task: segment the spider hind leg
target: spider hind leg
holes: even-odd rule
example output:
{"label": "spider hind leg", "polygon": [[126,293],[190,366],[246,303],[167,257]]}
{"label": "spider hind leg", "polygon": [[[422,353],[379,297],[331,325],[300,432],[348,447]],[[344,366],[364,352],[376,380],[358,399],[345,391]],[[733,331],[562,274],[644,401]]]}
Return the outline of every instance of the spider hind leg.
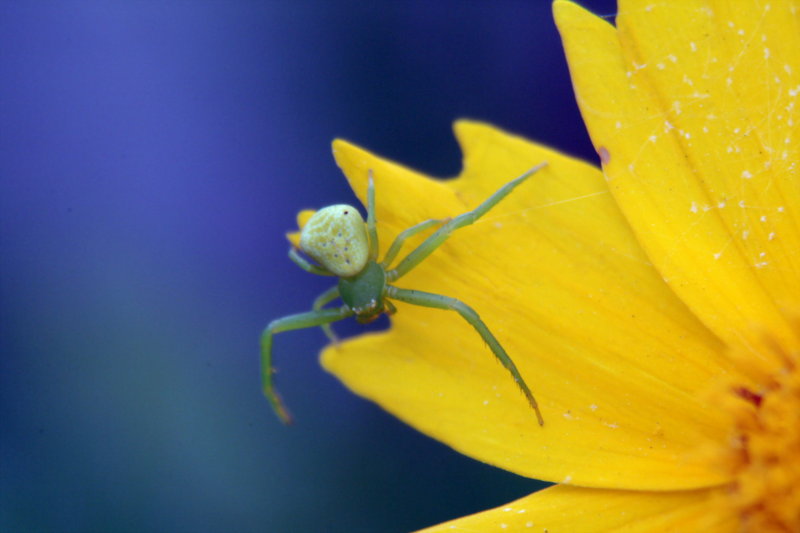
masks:
{"label": "spider hind leg", "polygon": [[531,407],[535,412],[539,426],[543,425],[544,421],[537,402],[514,363],[488,328],[473,309],[459,300],[442,295],[415,290],[402,289],[392,286],[387,287],[387,296],[394,299],[419,306],[456,311],[476,330],[492,351],[496,358],[511,374],[515,382],[528,401]]}

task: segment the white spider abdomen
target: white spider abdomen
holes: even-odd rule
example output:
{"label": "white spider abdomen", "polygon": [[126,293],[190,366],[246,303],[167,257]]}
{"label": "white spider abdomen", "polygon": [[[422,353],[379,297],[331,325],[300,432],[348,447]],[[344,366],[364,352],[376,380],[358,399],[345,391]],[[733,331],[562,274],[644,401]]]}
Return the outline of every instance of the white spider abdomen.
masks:
{"label": "white spider abdomen", "polygon": [[337,204],[319,210],[310,218],[301,231],[300,242],[300,249],[332,273],[340,277],[351,277],[362,271],[368,259],[369,245],[365,222],[356,208],[345,204]]}

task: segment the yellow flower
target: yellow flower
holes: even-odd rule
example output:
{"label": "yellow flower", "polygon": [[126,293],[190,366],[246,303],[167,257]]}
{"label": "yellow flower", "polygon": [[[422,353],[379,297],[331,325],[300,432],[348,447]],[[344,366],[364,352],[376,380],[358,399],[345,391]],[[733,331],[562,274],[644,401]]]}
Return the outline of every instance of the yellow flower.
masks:
{"label": "yellow flower", "polygon": [[435,181],[339,140],[334,145],[335,158],[357,193],[364,196],[368,168],[374,170],[381,243],[423,219],[457,214],[474,206],[502,184],[543,160],[549,164],[479,222],[460,231],[397,285],[454,296],[474,306],[510,354],[541,404],[546,426],[539,428],[524,397],[469,325],[453,313],[399,304],[389,332],[364,336],[324,350],[322,363],[357,393],[371,399],[411,425],[467,455],[526,476],[558,484],[503,507],[436,526],[429,531],[738,531],[800,531],[800,339],[800,184],[798,170],[800,131],[800,20],[797,3],[770,0],[650,2],[621,1],[616,28],[567,1],[554,4],[581,110],[602,163],[602,170],[481,124],[460,121],[455,128],[464,153],[464,171],[455,181]]}

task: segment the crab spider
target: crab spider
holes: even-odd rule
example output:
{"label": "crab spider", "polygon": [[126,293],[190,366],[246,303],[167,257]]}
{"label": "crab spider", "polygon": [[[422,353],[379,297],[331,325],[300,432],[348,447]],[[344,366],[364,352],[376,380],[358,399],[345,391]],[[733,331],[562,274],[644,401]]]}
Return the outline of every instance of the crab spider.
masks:
{"label": "crab spider", "polygon": [[[272,321],[261,334],[261,373],[264,393],[278,417],[285,423],[291,423],[291,417],[274,387],[271,355],[273,334],[285,331],[321,326],[331,342],[337,341],[329,324],[353,316],[361,323],[369,323],[384,313],[392,315],[396,310],[391,300],[427,307],[456,311],[476,330],[502,365],[507,369],[535,412],[539,425],[544,423],[536,401],[513,361],[475,311],[463,302],[447,296],[415,290],[398,288],[390,284],[417,266],[443,243],[453,231],[473,223],[485,214],[526,179],[547,163],[541,163],[503,186],[475,209],[450,219],[424,221],[401,232],[392,243],[383,259],[378,263],[378,241],[375,217],[375,193],[371,170],[369,177],[366,224],[356,208],[341,203],[318,210],[308,221],[301,232],[299,249],[318,263],[311,263],[291,247],[289,257],[303,269],[314,274],[338,277],[338,284],[323,293],[315,300],[311,311],[287,316]],[[392,268],[393,263],[406,239],[439,224],[439,228]],[[338,297],[343,305],[333,308],[324,307]]]}

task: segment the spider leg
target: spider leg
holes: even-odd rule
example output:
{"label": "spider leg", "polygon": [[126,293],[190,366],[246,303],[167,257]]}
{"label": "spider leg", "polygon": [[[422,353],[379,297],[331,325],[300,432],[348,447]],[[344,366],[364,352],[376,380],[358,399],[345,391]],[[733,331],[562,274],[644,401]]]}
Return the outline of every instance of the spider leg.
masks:
{"label": "spider leg", "polygon": [[274,371],[271,362],[272,338],[275,333],[318,326],[340,320],[350,316],[354,313],[346,306],[334,309],[323,309],[292,315],[275,320],[266,327],[261,336],[261,371],[263,392],[272,405],[273,409],[280,419],[286,424],[291,423],[291,416],[285,407],[273,385],[272,379]]}
{"label": "spider leg", "polygon": [[394,260],[407,239],[437,224],[442,224],[448,221],[446,219],[429,219],[405,230],[398,234],[386,254],[381,264],[384,269],[388,268]]}
{"label": "spider leg", "polygon": [[375,189],[372,169],[370,169],[368,173],[367,211],[367,228],[369,240],[369,260],[373,261],[377,260],[379,249],[379,243],[377,234],[375,212]]}
{"label": "spider leg", "polygon": [[543,426],[544,422],[536,400],[523,379],[516,366],[500,344],[476,312],[466,304],[456,299],[441,295],[415,290],[400,289],[392,286],[387,286],[387,297],[420,306],[456,311],[477,331],[490,348],[498,360],[510,373],[536,414],[539,424]]}
{"label": "spider leg", "polygon": [[335,275],[322,267],[314,264],[304,258],[292,247],[289,251],[289,258],[302,269],[310,273],[325,276],[333,276]]}
{"label": "spider leg", "polygon": [[[316,298],[313,303],[313,310],[316,311],[320,310],[329,303],[339,297],[338,285],[335,285],[327,290]],[[334,332],[329,323],[327,323],[320,325],[323,331],[331,343],[336,344],[340,341]]]}
{"label": "spider leg", "polygon": [[503,186],[473,210],[457,216],[442,226],[405,257],[395,268],[387,273],[387,281],[393,281],[401,277],[420,263],[445,241],[453,231],[473,223],[485,214],[527,178],[547,164],[541,163]]}

